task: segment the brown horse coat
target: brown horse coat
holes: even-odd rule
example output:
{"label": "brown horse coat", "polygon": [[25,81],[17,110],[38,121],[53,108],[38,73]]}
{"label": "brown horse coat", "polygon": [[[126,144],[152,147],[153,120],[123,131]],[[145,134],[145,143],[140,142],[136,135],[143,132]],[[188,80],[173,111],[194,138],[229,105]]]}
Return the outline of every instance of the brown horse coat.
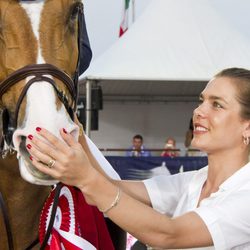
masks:
{"label": "brown horse coat", "polygon": [[[18,69],[30,64],[39,63],[39,53],[44,62],[52,64],[68,73],[68,75],[73,76],[76,66],[78,53],[77,44],[77,21],[74,15],[74,5],[80,1],[72,0],[44,0],[40,17],[38,28],[35,32],[31,22],[31,18],[18,0],[0,0],[0,82],[13,72]],[[8,212],[14,241],[15,249],[23,249],[36,239],[38,234],[38,222],[42,207],[49,191],[50,187],[39,186],[33,185],[23,180],[20,176],[16,155],[12,155],[5,159],[0,159],[0,190],[4,197]],[[26,82],[24,79],[11,88],[3,97],[0,101],[0,109],[7,107],[10,112],[14,112],[17,100],[22,89]],[[0,250],[8,249],[5,228],[2,215],[0,213]],[[26,108],[26,99],[24,99],[19,112],[18,121],[19,125],[22,125],[24,121]],[[56,84],[67,94],[67,90],[62,83],[56,80]],[[62,105],[57,99],[57,109]]]}

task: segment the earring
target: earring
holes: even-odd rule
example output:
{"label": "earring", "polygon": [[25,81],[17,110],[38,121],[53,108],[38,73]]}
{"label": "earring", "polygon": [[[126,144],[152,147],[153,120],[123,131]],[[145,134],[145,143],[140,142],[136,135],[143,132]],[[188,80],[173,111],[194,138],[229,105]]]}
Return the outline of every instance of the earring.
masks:
{"label": "earring", "polygon": [[243,141],[245,145],[249,145],[250,141],[250,138],[248,137],[244,137]]}

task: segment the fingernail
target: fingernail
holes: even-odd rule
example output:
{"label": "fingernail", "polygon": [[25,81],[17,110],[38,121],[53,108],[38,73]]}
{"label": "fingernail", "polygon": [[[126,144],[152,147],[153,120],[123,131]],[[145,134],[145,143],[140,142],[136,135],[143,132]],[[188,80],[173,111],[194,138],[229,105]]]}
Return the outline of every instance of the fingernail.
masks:
{"label": "fingernail", "polygon": [[36,131],[40,132],[41,130],[41,128],[40,127],[36,127]]}
{"label": "fingernail", "polygon": [[32,135],[28,135],[28,137],[31,141],[33,138],[33,136]]}
{"label": "fingernail", "polygon": [[67,133],[66,129],[64,129],[63,127],[63,131],[66,135]]}
{"label": "fingernail", "polygon": [[29,144],[28,143],[26,147],[29,149],[31,149],[33,147]]}
{"label": "fingernail", "polygon": [[33,157],[31,156],[29,157],[31,161],[33,161]]}

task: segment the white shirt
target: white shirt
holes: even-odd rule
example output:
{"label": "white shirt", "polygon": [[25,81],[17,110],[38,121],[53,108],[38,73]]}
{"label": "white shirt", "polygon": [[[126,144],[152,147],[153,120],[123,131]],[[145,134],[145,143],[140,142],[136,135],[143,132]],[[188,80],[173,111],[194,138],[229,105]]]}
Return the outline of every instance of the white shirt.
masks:
{"label": "white shirt", "polygon": [[250,163],[248,163],[220,185],[219,189],[216,193],[212,193],[208,198],[203,199],[198,208],[197,207],[202,187],[207,178],[208,167],[204,167],[198,171],[187,172],[170,176],[157,176],[144,181],[147,190],[153,207],[160,212],[175,217],[191,211],[195,212],[199,215],[206,225],[213,239],[214,247],[193,248],[195,249],[212,250],[212,249],[219,250],[250,250]]}

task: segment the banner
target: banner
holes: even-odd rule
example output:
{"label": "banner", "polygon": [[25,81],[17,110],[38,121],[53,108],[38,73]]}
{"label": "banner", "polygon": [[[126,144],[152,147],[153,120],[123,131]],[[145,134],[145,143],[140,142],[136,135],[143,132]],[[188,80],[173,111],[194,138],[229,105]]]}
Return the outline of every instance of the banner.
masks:
{"label": "banner", "polygon": [[140,180],[146,179],[156,175],[163,174],[175,174],[180,172],[187,171],[197,170],[207,165],[207,157],[173,157],[175,158],[167,157],[134,157],[112,156],[106,156],[106,158],[112,166],[118,173],[122,179],[131,180],[135,179]]}

